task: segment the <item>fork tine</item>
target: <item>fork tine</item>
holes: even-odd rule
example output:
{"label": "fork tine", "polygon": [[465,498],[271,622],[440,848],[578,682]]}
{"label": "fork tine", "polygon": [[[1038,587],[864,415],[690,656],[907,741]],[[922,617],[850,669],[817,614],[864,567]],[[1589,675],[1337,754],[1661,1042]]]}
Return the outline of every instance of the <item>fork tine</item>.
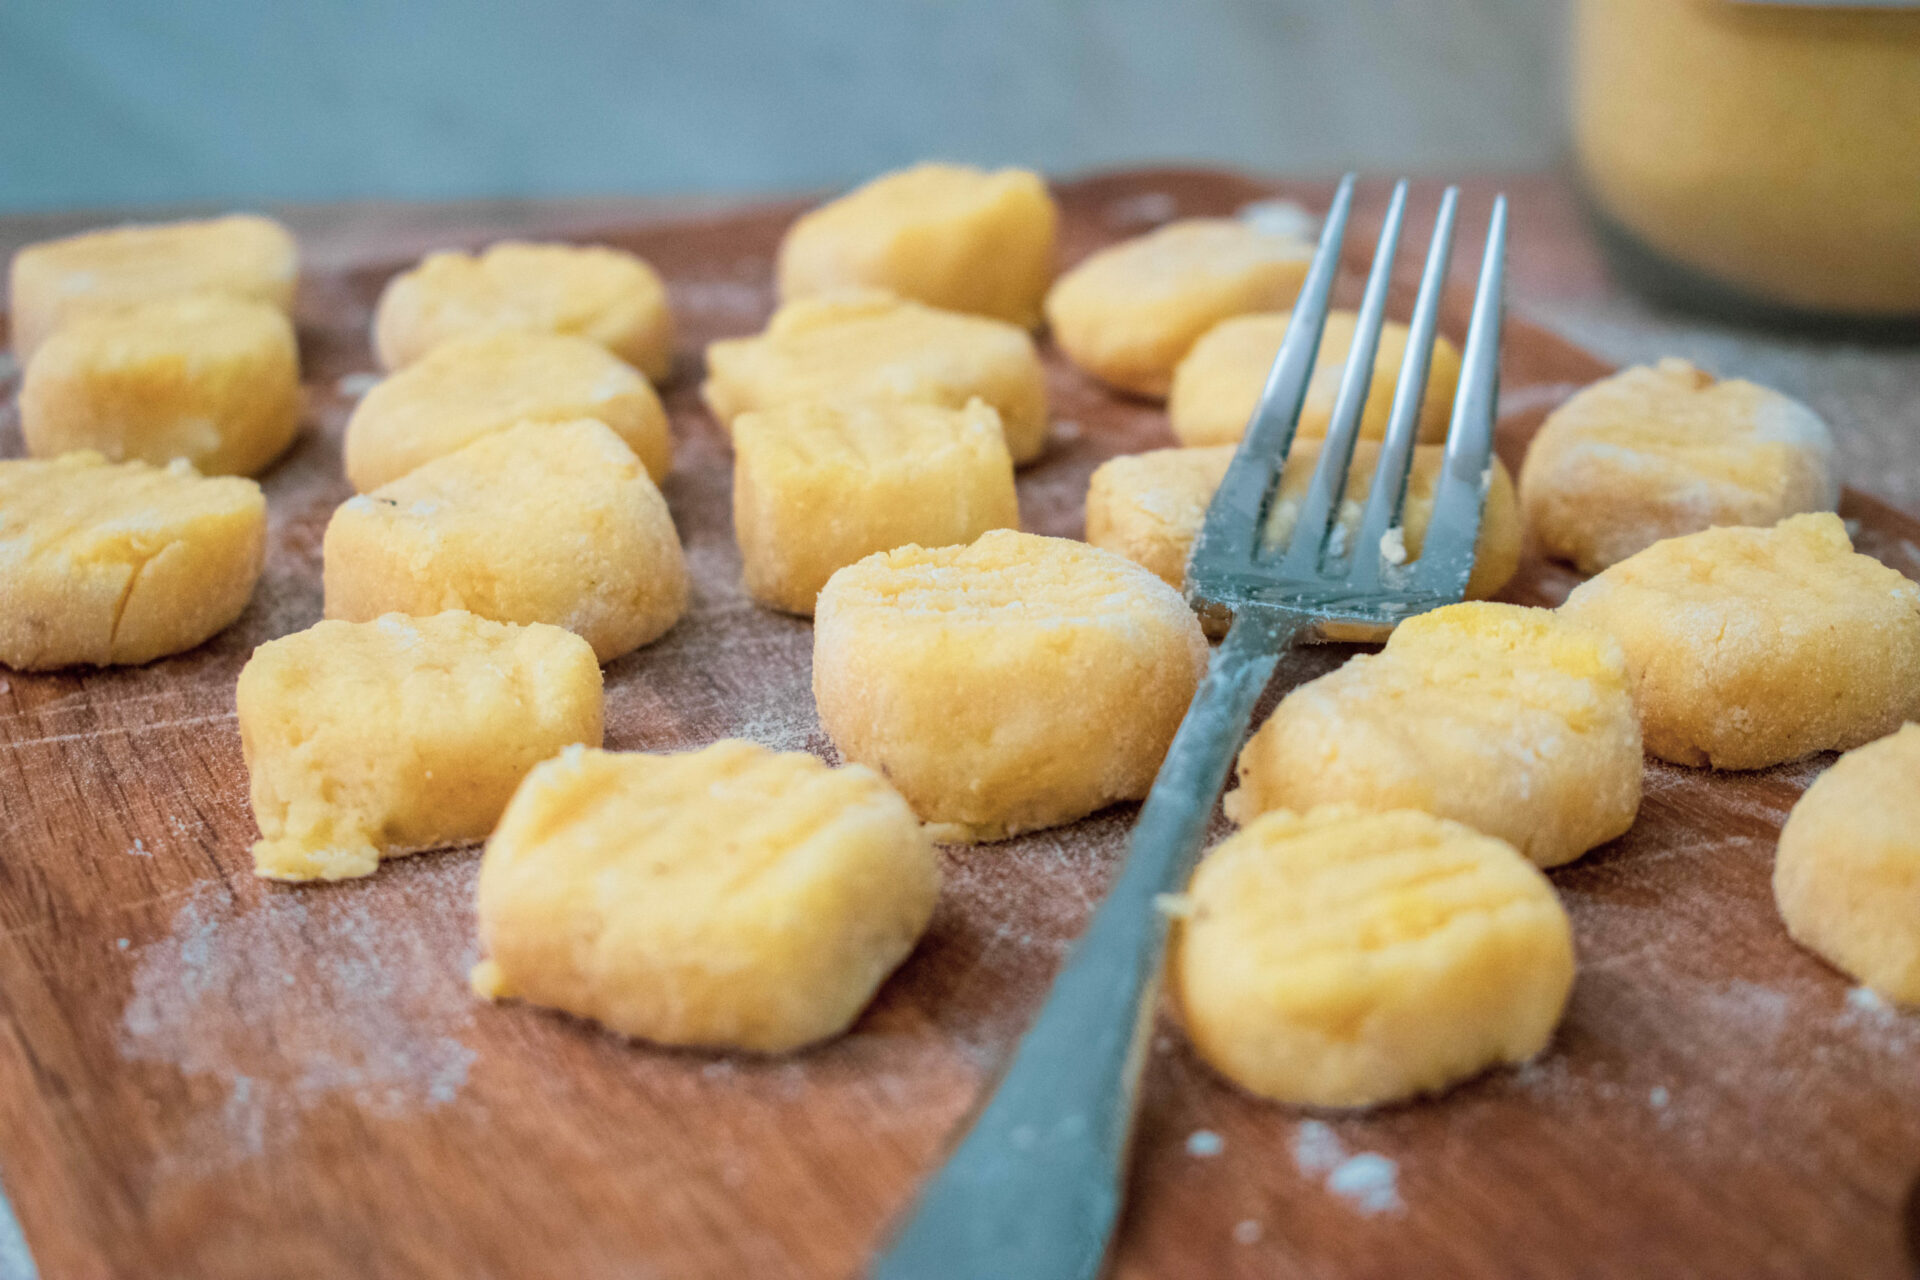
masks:
{"label": "fork tine", "polygon": [[1311,484],[1301,506],[1281,568],[1288,576],[1309,577],[1319,574],[1323,554],[1344,492],[1359,425],[1368,396],[1383,323],[1390,280],[1403,225],[1408,185],[1403,179],[1394,188],[1369,275],[1352,343]]}
{"label": "fork tine", "polygon": [[1259,401],[1228,470],[1211,503],[1192,558],[1233,557],[1236,561],[1251,560],[1259,547],[1266,509],[1291,442],[1322,334],[1350,210],[1355,176],[1345,175],[1330,206],[1315,254],[1292,311],[1292,317]]}
{"label": "fork tine", "polygon": [[1389,420],[1356,540],[1348,581],[1359,591],[1378,587],[1384,566],[1381,541],[1399,517],[1425,392],[1456,219],[1459,188],[1449,186],[1442,197],[1410,325],[1408,339]]}
{"label": "fork tine", "polygon": [[1470,576],[1488,482],[1499,387],[1499,352],[1503,322],[1504,275],[1507,231],[1507,205],[1503,194],[1494,201],[1464,353],[1443,468],[1419,562],[1421,579],[1457,594]]}

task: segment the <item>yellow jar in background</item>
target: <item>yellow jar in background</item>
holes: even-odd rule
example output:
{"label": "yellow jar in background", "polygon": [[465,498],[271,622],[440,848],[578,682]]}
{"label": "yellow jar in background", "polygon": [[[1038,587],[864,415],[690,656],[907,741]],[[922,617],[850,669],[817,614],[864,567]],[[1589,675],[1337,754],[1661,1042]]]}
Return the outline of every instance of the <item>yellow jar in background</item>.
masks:
{"label": "yellow jar in background", "polygon": [[1920,320],[1920,5],[1767,4],[1730,0],[1577,0],[1573,46],[1573,117],[1576,154],[1586,190],[1616,244],[1635,257],[1679,268],[1675,274],[1736,308],[1863,320]]}

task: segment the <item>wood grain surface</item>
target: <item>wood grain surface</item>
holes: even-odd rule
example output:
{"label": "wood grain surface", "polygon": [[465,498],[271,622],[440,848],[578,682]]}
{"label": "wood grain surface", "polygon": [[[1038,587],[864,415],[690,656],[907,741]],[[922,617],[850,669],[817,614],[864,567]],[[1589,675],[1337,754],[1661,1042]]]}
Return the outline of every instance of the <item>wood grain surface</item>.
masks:
{"label": "wood grain surface", "polygon": [[[475,850],[420,854],[353,884],[294,888],[256,881],[232,684],[253,646],[319,619],[319,537],[346,488],[338,460],[341,425],[372,364],[364,339],[380,283],[404,262],[367,260],[305,281],[299,317],[313,406],[299,447],[268,475],[272,551],[255,602],[236,626],[197,651],[141,668],[50,676],[0,672],[0,1172],[44,1277],[838,1277],[855,1273],[1001,1063],[1113,873],[1132,808],[1000,845],[944,851],[948,887],[928,937],[846,1038],[802,1057],[766,1060],[656,1050],[529,1007],[481,1005],[468,994]],[[1411,1276],[1908,1276],[1900,1208],[1920,1161],[1920,1018],[1879,1007],[1785,937],[1767,887],[1775,835],[1823,758],[1752,775],[1719,776],[1649,763],[1642,816],[1631,834],[1552,874],[1574,918],[1582,969],[1566,1021],[1545,1056],[1429,1101],[1361,1116],[1306,1116],[1241,1095],[1196,1061],[1169,1020],[1156,1038],[1115,1273],[1127,1277]],[[696,396],[702,344],[759,327],[770,307],[770,256],[793,207],[604,234],[650,257],[668,278],[683,332],[670,403],[680,451],[666,490],[696,578],[693,608],[674,633],[607,669],[608,745],[669,750],[732,735],[830,754],[808,696],[810,626],[745,602],[728,521],[729,455]],[[1054,443],[1019,482],[1027,528],[1078,536],[1087,473],[1107,456],[1171,443],[1159,409],[1102,393],[1049,352]],[[1062,186],[1066,261],[1174,214],[1229,212],[1275,188],[1224,174],[1167,171],[1111,176]],[[1606,366],[1517,321],[1506,341],[1501,449],[1511,466],[1543,413]],[[1862,548],[1920,575],[1920,522],[1850,495]],[[1553,604],[1574,579],[1530,558],[1509,598]],[[1288,661],[1269,698],[1349,653],[1329,646]],[[0,424],[0,455],[20,452],[17,422]],[[1453,297],[1446,325],[1458,339],[1465,297]]]}

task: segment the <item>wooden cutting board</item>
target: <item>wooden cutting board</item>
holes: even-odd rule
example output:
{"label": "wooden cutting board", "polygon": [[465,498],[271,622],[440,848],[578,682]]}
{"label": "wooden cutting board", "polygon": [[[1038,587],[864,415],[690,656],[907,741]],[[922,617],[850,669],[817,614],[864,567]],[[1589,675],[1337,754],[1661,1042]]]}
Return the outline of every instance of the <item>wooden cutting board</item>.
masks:
{"label": "wooden cutting board", "polygon": [[[252,646],[320,618],[320,534],[346,489],[337,456],[343,419],[372,366],[365,333],[389,260],[307,280],[299,313],[313,412],[300,446],[266,478],[272,524],[270,561],[253,605],[236,626],[196,652],[141,668],[55,676],[0,672],[0,1170],[44,1277],[834,1277],[854,1274],[1001,1063],[1113,873],[1132,808],[1005,844],[944,851],[948,889],[928,937],[847,1038],[813,1053],[773,1061],[656,1050],[529,1007],[480,1005],[468,993],[475,849],[418,855],[353,884],[298,888],[257,882],[232,686]],[[1920,1161],[1920,1018],[1880,1008],[1785,937],[1767,889],[1774,838],[1789,807],[1826,758],[1756,774],[1723,777],[1650,763],[1641,818],[1632,833],[1552,875],[1575,920],[1582,970],[1565,1024],[1543,1058],[1428,1101],[1358,1117],[1308,1117],[1243,1096],[1200,1065],[1169,1021],[1155,1040],[1116,1274],[1131,1277],[1502,1275],[1895,1276],[1909,1274],[1900,1208]],[[670,400],[680,451],[666,490],[696,578],[692,612],[667,639],[607,669],[608,745],[661,751],[734,735],[830,754],[808,697],[810,626],[746,603],[728,525],[728,452],[696,396],[702,344],[761,325],[784,208],[604,236],[651,258],[670,280],[683,349]],[[1028,529],[1077,537],[1087,473],[1107,456],[1171,443],[1160,410],[1098,390],[1049,353],[1055,441],[1019,484]],[[1227,213],[1276,189],[1219,173],[1132,173],[1062,186],[1066,261],[1174,214]],[[1501,448],[1510,466],[1544,412],[1606,366],[1517,320],[1508,327]],[[1920,522],[1850,497],[1863,548],[1920,574]],[[1530,559],[1509,598],[1553,604],[1573,579]],[[1270,698],[1350,652],[1322,647],[1288,662]],[[0,453],[19,453],[18,423],[7,420]],[[1447,326],[1459,338],[1465,297],[1453,297]]]}

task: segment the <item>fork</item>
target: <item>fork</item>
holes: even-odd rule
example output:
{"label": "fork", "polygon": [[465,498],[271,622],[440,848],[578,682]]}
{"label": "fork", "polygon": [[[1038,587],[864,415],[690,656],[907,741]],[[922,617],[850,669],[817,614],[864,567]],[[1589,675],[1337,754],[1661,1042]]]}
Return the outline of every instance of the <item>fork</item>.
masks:
{"label": "fork", "polygon": [[1472,564],[1488,479],[1497,392],[1507,214],[1504,195],[1493,203],[1440,480],[1420,556],[1407,562],[1399,523],[1455,227],[1458,188],[1444,192],[1429,245],[1384,441],[1356,537],[1337,539],[1337,521],[1383,324],[1390,277],[1405,219],[1408,184],[1397,184],[1388,207],[1316,470],[1285,546],[1268,545],[1266,526],[1318,352],[1353,197],[1351,173],[1340,184],[1260,401],[1207,514],[1187,570],[1188,599],[1203,612],[1233,617],[1137,820],[1122,870],[988,1101],[869,1274],[880,1280],[1090,1280],[1099,1273],[1120,1208],[1138,1086],[1157,999],[1169,924],[1167,895],[1184,887],[1255,705],[1286,649],[1304,633],[1330,623],[1382,633],[1412,615],[1462,599]]}

